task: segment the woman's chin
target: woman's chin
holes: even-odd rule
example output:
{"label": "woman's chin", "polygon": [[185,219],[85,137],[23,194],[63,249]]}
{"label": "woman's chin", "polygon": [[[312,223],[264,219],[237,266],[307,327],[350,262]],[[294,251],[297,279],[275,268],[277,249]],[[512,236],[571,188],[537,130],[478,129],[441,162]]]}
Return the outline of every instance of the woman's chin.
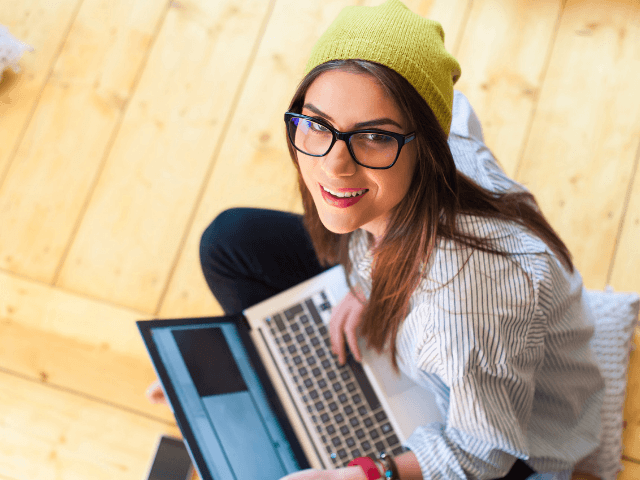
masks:
{"label": "woman's chin", "polygon": [[320,214],[320,219],[326,229],[336,234],[345,234],[350,233],[358,229],[359,225],[354,224],[351,222],[342,222],[331,219],[324,218]]}

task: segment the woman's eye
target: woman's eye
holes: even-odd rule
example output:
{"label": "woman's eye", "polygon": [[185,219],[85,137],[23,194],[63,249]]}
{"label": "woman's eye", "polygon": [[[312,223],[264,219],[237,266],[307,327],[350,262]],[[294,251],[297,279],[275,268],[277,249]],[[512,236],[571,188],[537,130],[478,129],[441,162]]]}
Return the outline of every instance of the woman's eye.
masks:
{"label": "woman's eye", "polygon": [[367,134],[365,134],[365,140],[372,143],[386,143],[392,140],[393,138],[387,135],[371,133]]}
{"label": "woman's eye", "polygon": [[320,124],[313,122],[308,122],[310,123],[309,128],[317,132],[321,132],[326,133],[324,132],[329,132],[328,128]]}

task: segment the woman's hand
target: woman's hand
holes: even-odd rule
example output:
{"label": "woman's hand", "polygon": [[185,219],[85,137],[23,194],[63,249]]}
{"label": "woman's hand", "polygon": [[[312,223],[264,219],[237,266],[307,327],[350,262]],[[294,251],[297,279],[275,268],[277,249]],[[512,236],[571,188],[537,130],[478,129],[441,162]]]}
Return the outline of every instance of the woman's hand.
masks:
{"label": "woman's hand", "polygon": [[331,470],[323,470],[309,469],[287,475],[280,480],[365,480],[366,477],[362,468],[358,466],[354,466]]}
{"label": "woman's hand", "polygon": [[330,323],[330,335],[332,352],[338,356],[338,360],[340,364],[344,364],[346,360],[345,335],[350,350],[357,361],[361,363],[361,355],[358,347],[357,338],[357,334],[358,328],[361,322],[361,314],[364,309],[364,298],[360,299],[350,291],[332,312]]}
{"label": "woman's hand", "polygon": [[148,399],[151,403],[158,404],[162,404],[169,405],[166,399],[163,391],[159,381],[157,380],[151,384],[146,391],[146,395]]}

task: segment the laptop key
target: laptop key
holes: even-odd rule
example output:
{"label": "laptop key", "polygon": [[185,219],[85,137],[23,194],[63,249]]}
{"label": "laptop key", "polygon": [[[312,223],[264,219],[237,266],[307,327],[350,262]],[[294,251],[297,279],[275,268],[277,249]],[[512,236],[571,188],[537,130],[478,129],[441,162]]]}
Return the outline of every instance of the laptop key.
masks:
{"label": "laptop key", "polygon": [[361,443],[362,448],[366,451],[365,452],[370,450],[371,448],[371,444],[367,441],[366,440]]}
{"label": "laptop key", "polygon": [[291,344],[288,348],[289,353],[291,354],[295,353],[297,349],[295,345]]}
{"label": "laptop key", "polygon": [[330,417],[327,413],[323,413],[320,418],[324,422],[322,423],[326,423],[330,421]]}
{"label": "laptop key", "polygon": [[322,361],[321,364],[323,367],[323,368],[327,369],[331,367],[331,362],[328,360],[326,359]]}
{"label": "laptop key", "polygon": [[310,352],[310,350],[309,346],[305,345],[301,348],[302,353],[306,355]]}
{"label": "laptop key", "polygon": [[299,368],[298,373],[299,371],[300,376],[306,376],[308,372],[307,368],[303,366],[304,367]]}
{"label": "laptop key", "polygon": [[361,402],[361,397],[357,394],[352,397],[353,402],[357,404]]}
{"label": "laptop key", "polygon": [[304,382],[304,385],[308,388],[309,388],[313,385],[313,381],[311,379],[307,378]]}
{"label": "laptop key", "polygon": [[310,325],[306,327],[305,330],[308,335],[312,335],[314,332],[314,327]]}
{"label": "laptop key", "polygon": [[316,349],[316,354],[318,357],[322,357],[326,355],[326,352],[322,347],[317,350]]}
{"label": "laptop key", "polygon": [[326,428],[327,433],[331,435],[335,433],[335,427],[332,425],[328,425]]}
{"label": "laptop key", "polygon": [[291,341],[291,337],[288,333],[283,335],[282,339],[285,343],[289,343]]}
{"label": "laptop key", "polygon": [[315,367],[312,371],[313,375],[316,377],[320,376],[321,374],[321,370],[317,367]]}
{"label": "laptop key", "polygon": [[345,458],[347,455],[347,453],[345,449],[341,449],[337,452],[340,458]]}
{"label": "laptop key", "polygon": [[325,390],[323,393],[324,398],[327,400],[331,399],[333,395],[330,390]]}
{"label": "laptop key", "polygon": [[335,371],[331,370],[327,372],[327,375],[330,380],[334,380],[335,379],[337,375],[336,375]]}
{"label": "laptop key", "polygon": [[297,365],[299,365],[302,361],[303,360],[299,357],[301,356],[295,356],[293,359],[294,363]]}
{"label": "laptop key", "polygon": [[392,435],[386,439],[388,444],[392,447],[395,445],[399,443],[399,441],[398,437],[394,434],[395,435]]}
{"label": "laptop key", "polygon": [[370,437],[375,440],[376,439],[379,437],[379,432],[375,429],[373,429],[369,431]]}
{"label": "laptop key", "polygon": [[318,338],[314,336],[315,337],[311,337],[310,341],[313,346],[315,347],[319,345],[320,344],[320,340],[318,340]]}
{"label": "laptop key", "polygon": [[334,446],[338,446],[342,443],[340,438],[338,437],[334,437],[332,440],[332,442]]}
{"label": "laptop key", "polygon": [[320,379],[319,381],[318,379],[318,384],[319,388],[320,388],[324,389],[327,385],[326,381],[324,379]]}
{"label": "laptop key", "polygon": [[345,425],[344,425],[340,428],[340,432],[344,435],[347,435],[349,432],[349,428]]}
{"label": "laptop key", "polygon": [[347,400],[347,396],[344,394],[340,394],[338,398],[341,403],[345,403]]}
{"label": "laptop key", "polygon": [[348,384],[347,385],[347,390],[350,392],[354,392],[352,391],[356,390],[356,387],[354,383],[350,383]]}
{"label": "laptop key", "polygon": [[297,315],[304,312],[302,305],[298,304],[294,306],[293,306],[284,312],[285,315],[288,320],[291,320]]}
{"label": "laptop key", "polygon": [[326,326],[322,325],[324,326],[319,327],[319,333],[324,336],[327,332],[327,330]]}
{"label": "laptop key", "polygon": [[351,452],[352,458],[356,458],[361,456],[361,454],[360,450],[356,448]]}
{"label": "laptop key", "polygon": [[305,338],[303,334],[298,334],[296,337],[297,342],[300,343],[304,342]]}
{"label": "laptop key", "polygon": [[316,390],[312,390],[309,392],[309,396],[313,399],[317,399],[319,395],[317,391]]}
{"label": "laptop key", "polygon": [[341,374],[342,379],[346,381],[347,380],[351,377],[350,376],[349,372],[345,370]]}
{"label": "laptop key", "polygon": [[381,411],[375,414],[375,416],[376,420],[380,422],[381,422],[386,419],[387,419],[387,417],[384,411]]}
{"label": "laptop key", "polygon": [[304,324],[308,323],[309,321],[309,317],[306,315],[301,315],[300,317],[300,321]]}
{"label": "laptop key", "polygon": [[325,408],[323,402],[319,401],[320,402],[316,402],[315,406],[317,411],[320,411],[324,409]]}
{"label": "laptop key", "polygon": [[339,413],[334,417],[336,422],[336,423],[340,423],[344,421],[344,417]]}
{"label": "laptop key", "polygon": [[383,433],[384,434],[390,433],[392,430],[391,424],[387,423],[383,425],[382,424],[381,430]]}
{"label": "laptop key", "polygon": [[356,446],[355,445],[356,443],[354,439],[350,437],[346,439],[345,443],[350,447]]}
{"label": "laptop key", "polygon": [[366,418],[364,421],[365,426],[367,427],[371,427],[373,424],[373,420],[372,422],[371,418]]}
{"label": "laptop key", "polygon": [[333,387],[336,392],[340,391],[343,387],[340,383],[337,382],[333,384]]}
{"label": "laptop key", "polygon": [[380,452],[385,451],[385,446],[383,442],[379,441],[380,442],[376,442],[375,447],[376,445],[376,449]]}
{"label": "laptop key", "polygon": [[329,405],[329,408],[332,412],[338,409],[338,407],[336,403],[335,402],[331,402]]}
{"label": "laptop key", "polygon": [[307,362],[310,366],[315,364],[317,360],[316,359],[315,357],[307,357]]}
{"label": "laptop key", "polygon": [[360,415],[364,416],[367,412],[367,410],[365,406],[361,406],[357,408]]}
{"label": "laptop key", "polygon": [[365,433],[363,429],[359,429],[355,432],[358,439],[363,439],[361,438],[365,437]]}
{"label": "laptop key", "polygon": [[353,412],[353,408],[349,405],[348,405],[344,407],[344,411],[347,415],[351,415]]}
{"label": "laptop key", "polygon": [[392,450],[392,454],[393,453],[395,457],[396,456],[404,452],[404,447],[402,446],[398,447],[396,447],[396,448]]}

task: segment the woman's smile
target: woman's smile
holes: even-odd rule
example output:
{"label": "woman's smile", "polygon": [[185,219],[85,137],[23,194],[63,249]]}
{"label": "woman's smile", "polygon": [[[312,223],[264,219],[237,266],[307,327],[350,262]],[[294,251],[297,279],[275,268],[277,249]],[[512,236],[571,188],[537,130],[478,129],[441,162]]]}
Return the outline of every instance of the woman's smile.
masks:
{"label": "woman's smile", "polygon": [[329,205],[339,208],[347,208],[357,203],[368,191],[368,189],[348,188],[343,188],[339,189],[335,188],[329,188],[319,183],[320,188],[324,201]]}

